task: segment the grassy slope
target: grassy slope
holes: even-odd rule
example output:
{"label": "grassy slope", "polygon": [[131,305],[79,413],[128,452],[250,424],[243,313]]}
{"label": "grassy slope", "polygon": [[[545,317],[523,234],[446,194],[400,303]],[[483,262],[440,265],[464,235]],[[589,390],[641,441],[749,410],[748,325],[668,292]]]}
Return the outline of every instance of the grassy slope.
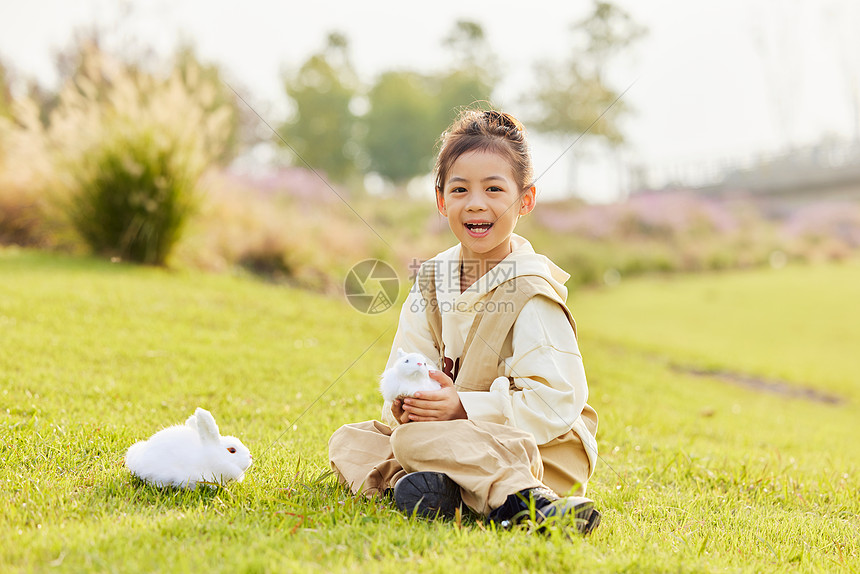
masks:
{"label": "grassy slope", "polygon": [[[397,322],[394,311],[375,317],[362,316],[342,302],[234,278],[175,273],[30,253],[0,251],[0,454],[4,463],[0,468],[0,570],[105,571],[199,570],[246,571],[448,571],[562,571],[580,568],[598,571],[806,571],[859,569],[857,447],[854,435],[858,413],[857,401],[831,406],[759,393],[669,370],[670,361],[752,370],[808,383],[807,370],[788,370],[758,342],[783,340],[783,323],[764,320],[763,335],[739,347],[737,362],[667,338],[653,342],[658,317],[675,331],[690,324],[702,332],[714,329],[708,317],[697,317],[697,292],[732,288],[753,298],[753,285],[798,285],[759,273],[673,281],[672,314],[660,308],[667,288],[658,282],[643,282],[611,292],[582,293],[573,298],[595,406],[601,414],[602,462],[590,487],[604,512],[604,525],[588,540],[485,531],[480,524],[421,523],[406,519],[384,502],[352,499],[326,478],[325,440],[339,424],[377,416],[375,381]],[[239,435],[258,459],[243,483],[213,492],[162,492],[134,483],[120,464],[126,447],[164,425],[181,421],[199,404],[213,411],[224,433]],[[854,267],[816,269],[829,277],[819,288],[822,301],[838,298],[832,287],[856,279]],[[826,387],[850,394],[852,369],[829,367]],[[831,341],[827,326],[806,332]],[[764,306],[760,295],[743,305]]]}
{"label": "grassy slope", "polygon": [[784,380],[798,385],[831,392],[860,401],[860,389],[856,375],[860,365],[857,350],[860,339],[860,261],[855,260],[841,265],[821,266],[791,266],[784,269],[697,275],[680,278],[670,276],[636,281],[613,289],[588,293],[576,314],[593,338],[638,349],[684,363]]}

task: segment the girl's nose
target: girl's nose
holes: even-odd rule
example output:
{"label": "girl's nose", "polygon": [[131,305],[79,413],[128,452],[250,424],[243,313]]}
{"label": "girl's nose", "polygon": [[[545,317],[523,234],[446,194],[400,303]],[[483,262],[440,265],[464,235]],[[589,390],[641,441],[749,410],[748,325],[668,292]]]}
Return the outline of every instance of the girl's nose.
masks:
{"label": "girl's nose", "polygon": [[481,211],[486,210],[485,199],[482,193],[469,193],[467,202],[465,208],[468,211]]}

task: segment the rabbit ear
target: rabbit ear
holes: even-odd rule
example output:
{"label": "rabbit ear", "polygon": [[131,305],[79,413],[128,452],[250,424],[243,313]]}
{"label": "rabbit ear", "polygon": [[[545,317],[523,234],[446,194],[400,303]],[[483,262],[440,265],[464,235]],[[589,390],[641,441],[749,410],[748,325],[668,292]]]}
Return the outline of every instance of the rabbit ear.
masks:
{"label": "rabbit ear", "polygon": [[197,430],[201,440],[201,442],[209,442],[220,443],[220,432],[214,419],[210,413],[202,408],[197,408],[195,412],[196,424]]}
{"label": "rabbit ear", "polygon": [[408,354],[404,352],[402,348],[399,347],[397,351],[398,353],[398,358],[401,358],[407,355]]}
{"label": "rabbit ear", "polygon": [[197,430],[197,420],[196,415],[192,415],[186,420],[185,425],[195,430]]}

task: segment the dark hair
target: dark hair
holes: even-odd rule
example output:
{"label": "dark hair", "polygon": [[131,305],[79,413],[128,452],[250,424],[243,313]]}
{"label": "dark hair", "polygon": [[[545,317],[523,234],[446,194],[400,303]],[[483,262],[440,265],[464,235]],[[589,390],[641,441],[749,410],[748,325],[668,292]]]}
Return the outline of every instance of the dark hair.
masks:
{"label": "dark hair", "polygon": [[509,161],[520,193],[532,185],[534,171],[524,126],[512,116],[506,113],[494,110],[472,110],[463,110],[452,124],[440,137],[439,143],[440,147],[435,166],[435,185],[438,192],[443,192],[444,183],[455,161],[465,153],[473,151],[487,151],[504,155]]}

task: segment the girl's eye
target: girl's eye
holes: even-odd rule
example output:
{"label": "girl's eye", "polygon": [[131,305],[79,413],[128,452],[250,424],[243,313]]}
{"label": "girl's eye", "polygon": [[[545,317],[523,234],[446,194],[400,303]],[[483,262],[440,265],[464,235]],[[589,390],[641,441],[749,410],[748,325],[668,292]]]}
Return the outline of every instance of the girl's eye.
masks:
{"label": "girl's eye", "polygon": [[503,191],[500,187],[494,186],[490,186],[492,187],[488,188],[488,191]]}
{"label": "girl's eye", "polygon": [[236,453],[236,448],[232,447],[228,447],[227,449],[229,453],[233,454]]}
{"label": "girl's eye", "polygon": [[451,190],[450,193],[461,193],[466,191],[466,189],[462,187],[458,187]]}

